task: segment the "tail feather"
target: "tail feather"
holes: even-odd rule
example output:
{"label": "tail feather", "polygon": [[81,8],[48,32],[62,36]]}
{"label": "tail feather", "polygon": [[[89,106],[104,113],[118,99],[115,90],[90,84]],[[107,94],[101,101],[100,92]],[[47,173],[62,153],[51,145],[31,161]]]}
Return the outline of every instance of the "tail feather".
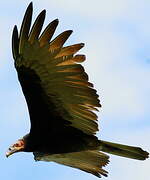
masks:
{"label": "tail feather", "polygon": [[101,151],[116,155],[125,157],[133,159],[142,160],[146,160],[144,159],[148,158],[149,155],[150,154],[139,147],[135,147],[126,145],[119,144],[105,141],[100,141],[100,149]]}

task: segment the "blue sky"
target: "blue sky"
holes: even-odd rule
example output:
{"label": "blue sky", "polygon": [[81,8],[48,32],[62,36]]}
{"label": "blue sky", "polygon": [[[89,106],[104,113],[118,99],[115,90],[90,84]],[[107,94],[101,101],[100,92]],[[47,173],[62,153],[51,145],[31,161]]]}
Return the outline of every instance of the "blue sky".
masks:
{"label": "blue sky", "polygon": [[[133,145],[140,146],[144,149],[150,152],[150,121],[150,113],[149,109],[150,105],[150,85],[149,81],[150,73],[150,1],[146,0],[88,0],[78,0],[74,1],[66,0],[33,0],[34,10],[34,19],[42,9],[47,9],[45,25],[54,19],[59,17],[60,23],[56,32],[57,36],[62,30],[73,29],[74,32],[68,42],[70,44],[84,42],[86,46],[80,51],[86,55],[87,60],[84,64],[86,70],[90,76],[90,80],[94,83],[100,97],[103,108],[98,112],[99,120],[100,130],[97,134],[99,138],[106,140]],[[27,180],[25,179],[47,180],[51,179],[56,180],[78,180],[82,179],[91,180],[96,180],[97,178],[81,171],[53,163],[39,162],[34,162],[32,153],[18,153],[7,159],[4,154],[8,146],[24,135],[30,130],[29,117],[26,104],[18,82],[16,72],[13,65],[13,60],[11,52],[11,36],[14,23],[20,27],[25,10],[30,1],[26,0],[23,1],[17,0],[12,1],[0,1],[0,22],[1,26],[0,31],[1,37],[0,50],[1,48],[0,59],[0,80],[1,84],[0,89],[0,112],[1,116],[0,121],[0,166],[1,168],[0,179],[10,180]],[[142,161],[131,160],[114,156],[111,156],[110,163],[106,168],[109,172],[109,176],[106,180],[134,180],[144,180],[149,178],[149,172],[150,160]]]}

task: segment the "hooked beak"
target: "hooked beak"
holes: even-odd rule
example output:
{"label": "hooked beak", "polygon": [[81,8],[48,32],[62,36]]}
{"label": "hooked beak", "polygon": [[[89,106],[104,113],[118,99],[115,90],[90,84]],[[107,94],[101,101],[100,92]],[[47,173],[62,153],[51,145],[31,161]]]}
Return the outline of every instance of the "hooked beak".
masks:
{"label": "hooked beak", "polygon": [[23,151],[24,149],[24,140],[20,139],[15,143],[16,144],[11,145],[6,153],[6,156],[7,158],[11,155],[17,152]]}
{"label": "hooked beak", "polygon": [[11,155],[17,152],[20,152],[22,149],[22,147],[17,147],[11,146],[6,153],[6,156],[7,158]]}
{"label": "hooked beak", "polygon": [[6,151],[6,155],[7,159],[8,157],[18,151],[14,148],[9,148],[7,152]]}

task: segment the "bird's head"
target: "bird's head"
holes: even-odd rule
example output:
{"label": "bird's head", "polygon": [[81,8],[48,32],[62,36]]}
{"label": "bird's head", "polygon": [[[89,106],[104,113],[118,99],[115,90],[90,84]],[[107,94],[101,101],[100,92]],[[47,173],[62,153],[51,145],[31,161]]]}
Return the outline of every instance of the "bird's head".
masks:
{"label": "bird's head", "polygon": [[19,139],[15,144],[11,145],[6,153],[6,157],[8,157],[13,154],[17,152],[24,151],[25,146],[25,142],[24,139]]}

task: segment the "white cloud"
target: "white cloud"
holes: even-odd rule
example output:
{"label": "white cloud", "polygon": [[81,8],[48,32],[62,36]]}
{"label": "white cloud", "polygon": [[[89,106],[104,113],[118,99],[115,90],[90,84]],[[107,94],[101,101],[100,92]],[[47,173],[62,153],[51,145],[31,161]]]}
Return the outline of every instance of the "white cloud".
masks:
{"label": "white cloud", "polygon": [[46,7],[45,6],[51,10],[59,11],[66,13],[68,13],[71,15],[73,14],[77,16],[83,16],[87,18],[94,18],[98,19],[99,18],[113,20],[111,19],[121,18],[119,17],[130,18],[128,17],[135,19],[141,16],[142,16],[142,12],[150,5],[150,2],[146,0],[142,1],[138,0],[128,0],[124,1],[114,0],[92,0],[94,1],[88,0],[81,0],[83,1],[78,0],[74,1],[62,0],[53,1],[49,2],[49,0],[43,0],[42,2],[38,0],[36,2],[40,4],[41,4],[42,7]]}

